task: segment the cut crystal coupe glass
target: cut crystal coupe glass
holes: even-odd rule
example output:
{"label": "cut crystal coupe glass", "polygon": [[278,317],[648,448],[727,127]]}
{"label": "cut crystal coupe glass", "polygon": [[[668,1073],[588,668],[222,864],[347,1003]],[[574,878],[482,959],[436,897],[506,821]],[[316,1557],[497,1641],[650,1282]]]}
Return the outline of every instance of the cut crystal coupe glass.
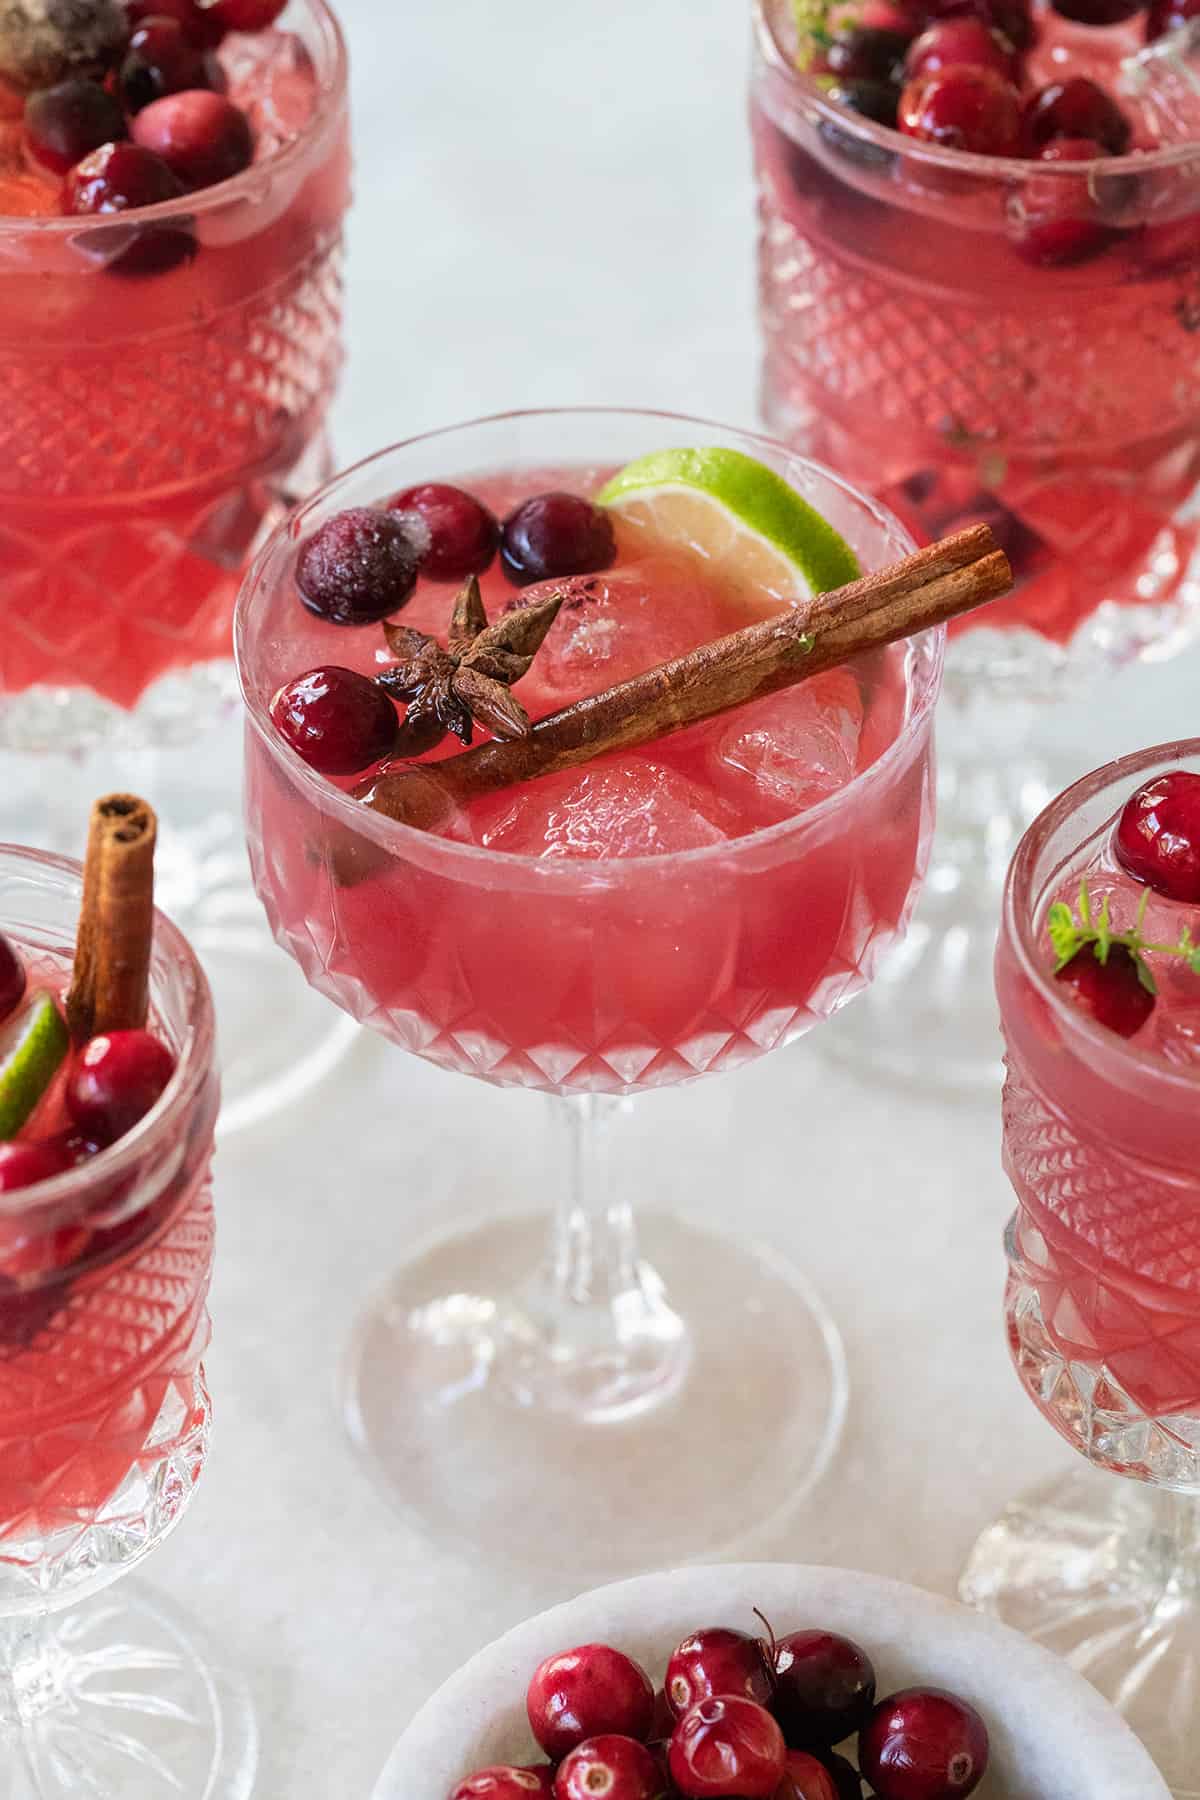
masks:
{"label": "cut crystal coupe glass", "polygon": [[[693,420],[602,409],[505,415],[419,438],[384,452],[337,479],[274,537],[243,587],[234,629],[247,715],[246,820],[254,879],[276,935],[321,992],[402,1047],[456,1073],[550,1093],[559,1144],[547,1157],[544,1206],[530,1214],[493,1168],[485,1181],[495,1206],[438,1243],[410,1253],[359,1321],[346,1393],[351,1429],[389,1493],[434,1532],[491,1556],[612,1572],[722,1547],[789,1512],[827,1462],[843,1416],[847,1376],[836,1327],[802,1276],[735,1229],[717,1235],[664,1211],[634,1217],[649,1171],[618,1168],[624,1118],[634,1093],[735,1067],[782,1045],[824,1020],[868,982],[881,952],[903,932],[924,865],[931,826],[931,726],[943,655],[940,631],[916,639],[899,653],[896,733],[879,758],[822,802],[776,826],[687,851],[586,860],[506,853],[415,830],[370,811],[300,762],[270,723],[270,697],[297,673],[295,560],[300,542],[330,516],[425,482],[524,477],[526,493],[565,470],[599,476],[665,445],[719,444],[749,453],[785,476],[874,569],[910,551],[912,542],[878,504],[773,442]],[[346,844],[366,853],[367,878],[344,877]]]}
{"label": "cut crystal coupe glass", "polygon": [[[0,747],[6,760],[0,829],[10,840],[68,849],[83,827],[75,795],[122,785],[152,794],[167,822],[159,869],[159,899],[186,926],[220,993],[226,1127],[259,1115],[318,1076],[349,1040],[345,1022],[315,1001],[271,947],[249,885],[235,802],[236,751],[222,755],[237,701],[230,645],[233,604],[243,569],[290,504],[331,472],[324,422],[341,364],[342,225],[350,191],[345,54],[339,29],[324,0],[292,0],[275,28],[222,45],[227,79],[248,107],[262,141],[284,140],[238,177],[155,208],[153,226],[21,214],[20,124],[0,116]],[[119,260],[139,231],[169,244],[174,231],[192,250],[147,273],[128,273]]]}
{"label": "cut crystal coupe glass", "polygon": [[1022,1383],[1045,1417],[1095,1468],[1128,1478],[1119,1482],[1083,1471],[1019,1499],[978,1540],[961,1583],[961,1595],[1064,1653],[1122,1710],[1151,1750],[1178,1800],[1200,1797],[1196,1725],[1200,1710],[1200,1256],[1200,978],[1184,969],[1171,989],[1161,971],[1158,1008],[1171,1007],[1179,1055],[1123,1038],[1075,1010],[1053,978],[1046,909],[1104,851],[1115,817],[1133,792],[1169,769],[1200,770],[1200,740],[1158,747],[1109,765],[1066,791],[1034,823],[1019,846],[1006,891],[995,973],[1008,1055],[1004,1105],[1004,1160],[1019,1203],[1005,1240],[1010,1264],[1006,1308],[1009,1345]]}
{"label": "cut crystal coupe glass", "polygon": [[[1117,90],[1126,109],[1154,120],[1162,151],[1138,155],[1136,184],[1115,160],[1049,164],[963,154],[899,135],[845,110],[799,69],[789,0],[757,0],[752,116],[759,195],[763,414],[769,430],[877,495],[923,540],[984,519],[1014,564],[1015,591],[996,606],[952,625],[939,734],[939,830],[922,905],[904,945],[829,1043],[839,1054],[897,1075],[965,1087],[996,1085],[1001,1061],[989,967],[1003,877],[1020,832],[1061,783],[1049,775],[1050,746],[1038,729],[1048,703],[1137,658],[1166,659],[1192,640],[1200,620],[1195,495],[1200,469],[1200,384],[1192,345],[1200,311],[1200,237],[1194,209],[1200,162],[1200,88],[1173,38],[1138,56],[1144,15],[1101,32],[1077,27],[1038,4],[1037,80],[1061,80],[1061,58]],[[1099,256],[1064,267],[1035,267],[1018,252],[1032,193],[1046,211],[1069,215],[1081,191],[1111,209],[1112,231]]]}
{"label": "cut crystal coupe glass", "polygon": [[[213,1213],[209,1174],[218,1099],[212,1003],[204,973],[180,932],[158,915],[151,968],[151,1016],[177,1057],[177,1076],[155,1109],[111,1149],[38,1186],[0,1194],[0,1792],[17,1800],[65,1800],[89,1793],[110,1800],[165,1800],[182,1793],[245,1800],[254,1785],[255,1735],[247,1701],[185,1615],[125,1578],[183,1518],[200,1476],[208,1447],[210,1410],[201,1359],[210,1335],[206,1305],[213,1255]],[[0,925],[43,986],[65,987],[82,888],[81,867],[42,852],[0,847]]]}

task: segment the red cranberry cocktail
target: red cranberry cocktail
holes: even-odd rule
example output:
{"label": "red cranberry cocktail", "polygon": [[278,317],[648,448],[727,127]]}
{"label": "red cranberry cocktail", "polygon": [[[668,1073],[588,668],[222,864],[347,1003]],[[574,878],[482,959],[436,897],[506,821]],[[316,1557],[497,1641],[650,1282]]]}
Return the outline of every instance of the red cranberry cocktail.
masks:
{"label": "red cranberry cocktail", "polygon": [[1200,742],[1166,745],[1107,766],[1069,789],[1029,828],[1010,873],[995,972],[1009,1059],[1004,1104],[1004,1159],[1019,1205],[1009,1231],[1008,1333],[1019,1376],[1042,1413],[1090,1462],[1150,1487],[1067,1483],[1016,1504],[977,1546],[964,1583],[968,1594],[1065,1650],[1127,1712],[1175,1791],[1187,1793],[1194,1768],[1195,1674],[1200,1625],[1194,1570],[1200,1464]]}
{"label": "red cranberry cocktail", "polygon": [[[352,1419],[401,1498],[430,1522],[513,1552],[507,1506],[489,1516],[492,1471],[515,1458],[513,1511],[567,1535],[553,1553],[609,1568],[732,1537],[745,1526],[737,1479],[710,1480],[689,1519],[651,1518],[634,1534],[616,1526],[615,1492],[652,1452],[642,1417],[676,1419],[681,1469],[706,1456],[707,1380],[733,1396],[743,1358],[781,1357],[804,1407],[786,1405],[782,1446],[753,1405],[731,1425],[761,1477],[756,1517],[784,1505],[825,1454],[829,1338],[789,1275],[753,1249],[663,1218],[647,1228],[657,1258],[675,1265],[670,1303],[634,1239],[628,1180],[603,1169],[621,1096],[737,1065],[787,1041],[830,1014],[868,980],[879,952],[903,930],[925,857],[930,820],[930,726],[940,658],[937,634],[886,649],[678,733],[472,798],[424,831],[374,809],[396,755],[452,771],[453,735],[512,737],[511,704],[538,720],[785,607],[762,539],[729,526],[766,499],[803,519],[838,567],[881,567],[908,547],[890,518],[832,476],[766,441],[662,416],[595,411],[512,415],[417,439],[362,464],[303,509],[260,558],[238,604],[237,650],[247,707],[247,823],[254,878],[275,932],[318,989],[407,1049],[452,1070],[557,1094],[574,1156],[545,1278],[532,1279],[539,1229],[527,1219],[488,1222],[405,1268],[363,1328],[353,1370]],[[614,498],[632,459],[691,441],[733,486],[729,512],[671,478],[644,501]]]}

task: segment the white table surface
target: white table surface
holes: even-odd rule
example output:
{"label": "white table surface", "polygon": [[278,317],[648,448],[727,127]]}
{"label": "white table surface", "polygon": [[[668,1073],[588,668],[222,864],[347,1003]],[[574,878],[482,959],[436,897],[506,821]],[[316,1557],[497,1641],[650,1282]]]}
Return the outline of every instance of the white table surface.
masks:
{"label": "white table surface", "polygon": [[[745,0],[342,0],[353,56],[358,175],[350,265],[350,367],[335,422],[343,462],[421,429],[512,406],[597,401],[673,407],[747,424],[754,419],[753,226],[743,89],[748,33]],[[149,1567],[151,1581],[187,1600],[251,1677],[264,1734],[260,1794],[270,1800],[365,1800],[395,1737],[430,1689],[489,1637],[566,1593],[437,1552],[398,1520],[369,1483],[344,1437],[336,1402],[336,1368],[361,1297],[408,1246],[466,1209],[465,1180],[485,1139],[519,1199],[542,1189],[540,1099],[451,1078],[365,1035],[337,1077],[307,1102],[226,1143],[217,1160],[221,1230],[210,1373],[218,1417],[212,1464],[190,1518]],[[1014,1490],[1071,1461],[1021,1393],[1009,1368],[1000,1326],[1001,1226],[1011,1203],[997,1160],[998,1107],[869,1088],[828,1065],[814,1038],[736,1075],[643,1100],[634,1124],[660,1196],[720,1224],[734,1139],[741,1149],[737,1223],[801,1260],[843,1321],[854,1383],[848,1432],[832,1471],[771,1555],[862,1566],[949,1592],[973,1535]],[[1072,718],[1080,766],[1196,726],[1194,656],[1163,670],[1138,670]]]}

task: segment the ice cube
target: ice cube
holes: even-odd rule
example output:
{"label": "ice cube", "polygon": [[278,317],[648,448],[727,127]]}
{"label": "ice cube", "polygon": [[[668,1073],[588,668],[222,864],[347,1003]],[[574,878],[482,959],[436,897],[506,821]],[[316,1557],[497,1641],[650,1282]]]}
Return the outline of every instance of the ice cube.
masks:
{"label": "ice cube", "polygon": [[535,857],[596,859],[658,855],[720,843],[737,829],[737,820],[723,801],[683,775],[632,754],[538,780],[477,803],[472,809],[472,823],[479,843],[488,848]]}
{"label": "ice cube", "polygon": [[255,136],[256,160],[260,162],[297,137],[308,126],[316,101],[316,82],[311,58],[301,40],[290,32],[274,29],[259,33],[230,35],[221,49],[221,60],[229,83],[229,98],[247,113]]}
{"label": "ice cube", "polygon": [[1200,20],[1190,20],[1187,24],[1161,38],[1129,58],[1122,64],[1123,86],[1140,104],[1144,121],[1157,145],[1193,143],[1200,137]]}
{"label": "ice cube", "polygon": [[847,784],[857,772],[863,705],[858,682],[849,670],[837,669],[739,710],[713,745],[713,778],[721,791],[755,801],[775,818],[784,818],[813,805]]}

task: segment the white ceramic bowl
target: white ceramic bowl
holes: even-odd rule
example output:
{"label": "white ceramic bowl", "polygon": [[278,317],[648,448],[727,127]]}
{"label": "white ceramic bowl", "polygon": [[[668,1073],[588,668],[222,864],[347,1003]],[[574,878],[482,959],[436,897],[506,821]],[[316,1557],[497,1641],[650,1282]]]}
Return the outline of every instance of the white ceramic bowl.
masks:
{"label": "white ceramic bowl", "polygon": [[375,1790],[374,1800],[446,1800],[458,1779],[492,1762],[537,1762],[522,1704],[528,1679],[540,1661],[554,1652],[588,1641],[609,1641],[639,1659],[657,1680],[674,1645],[691,1630],[711,1624],[755,1630],[753,1607],[760,1607],[780,1634],[807,1626],[827,1626],[860,1641],[874,1659],[882,1694],[915,1683],[947,1687],[977,1705],[989,1724],[992,1763],[977,1800],[1170,1800],[1169,1791],[1144,1748],[1118,1714],[1066,1663],[1003,1625],[923,1591],[873,1575],[829,1568],[779,1564],[747,1564],[683,1569],[600,1588],[527,1621],[476,1655],[437,1691],[403,1733]]}

